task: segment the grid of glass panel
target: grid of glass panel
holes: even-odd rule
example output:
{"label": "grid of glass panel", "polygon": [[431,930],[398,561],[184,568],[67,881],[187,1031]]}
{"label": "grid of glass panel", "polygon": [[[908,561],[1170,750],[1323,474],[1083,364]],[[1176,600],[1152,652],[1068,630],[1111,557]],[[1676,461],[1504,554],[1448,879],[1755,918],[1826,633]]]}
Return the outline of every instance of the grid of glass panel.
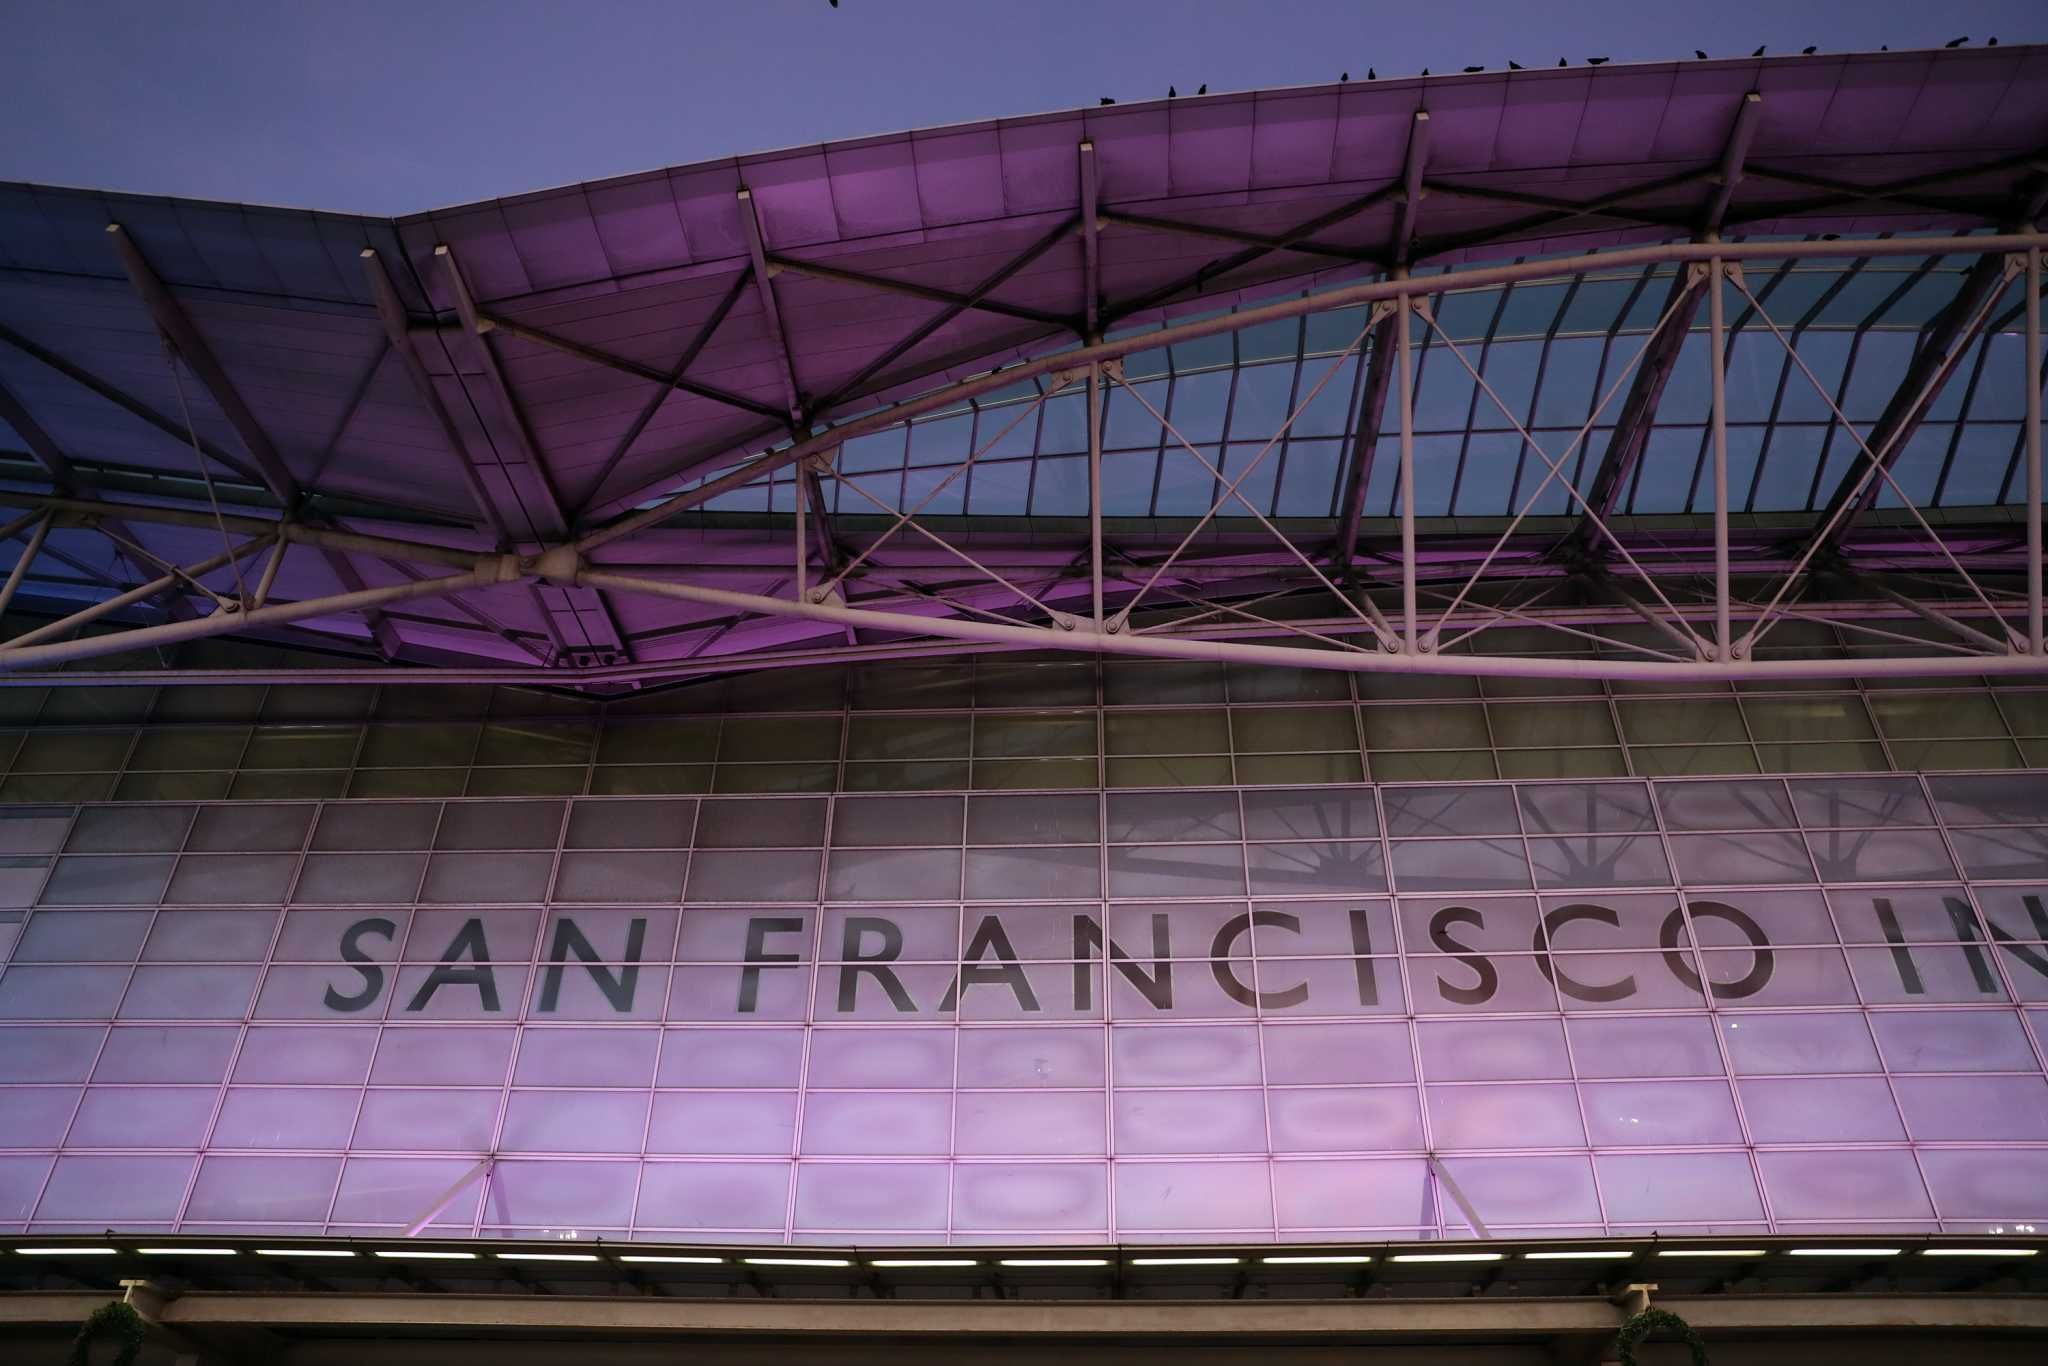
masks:
{"label": "grid of glass panel", "polygon": [[1329,1239],[1457,1234],[1463,1216],[1426,1177],[1432,1154],[1491,1229],[1535,1232],[1969,1230],[2048,1216],[2048,773],[2017,773],[716,797],[138,803],[4,808],[0,931],[0,1229],[391,1230],[417,1217],[484,1152],[500,1157],[488,1187],[455,1201],[436,1231],[865,1242]]}
{"label": "grid of glass panel", "polygon": [[[1564,515],[1573,510],[1567,491],[1513,428],[1524,425],[1556,460],[1628,367],[1667,306],[1676,267],[1665,265],[1447,294],[1436,300],[1437,322],[1499,398],[1490,397],[1425,322],[1414,323],[1417,513],[1422,516]],[[1230,480],[1250,470],[1238,491],[1265,516],[1331,518],[1357,425],[1363,365],[1357,353],[1338,361],[1367,325],[1366,311],[1346,308],[1127,356],[1124,371],[1144,400],[1109,385],[1104,413],[1103,504],[1108,517],[1200,517],[1224,490],[1174,433]],[[1902,384],[1921,332],[1958,295],[1973,258],[1892,258],[1752,265],[1746,283],[1814,377],[1810,381],[1755,309],[1731,289],[1727,375],[1731,510],[1787,513],[1823,507],[1858,454],[1854,439],[1833,419],[1829,399],[1866,433]],[[924,507],[925,515],[1086,516],[1087,394],[1073,384],[1030,409],[1051,382],[1040,379],[846,443],[835,465],[845,481],[826,484],[827,505],[843,515]],[[2023,501],[2024,336],[2014,307],[1999,311],[1933,403],[1893,469],[1898,485],[1920,506],[1969,507]],[[1641,515],[1711,511],[1707,315],[1699,311],[1663,393],[1643,457],[1616,508]],[[1396,515],[1397,432],[1383,420],[1364,505],[1368,516]],[[786,476],[713,498],[712,511],[795,511],[795,484]],[[1570,451],[1562,468],[1583,491],[1605,448],[1627,388],[1625,381],[1586,441]],[[1250,517],[1244,503],[1229,498],[1218,516]],[[1278,446],[1260,454],[1298,407],[1302,410]],[[978,456],[968,473],[948,479],[971,452]],[[1901,506],[1888,486],[1878,506]]]}
{"label": "grid of glass panel", "polygon": [[[782,672],[608,702],[516,688],[195,687],[0,691],[0,803],[949,790],[1086,790],[1233,784],[1247,786],[1396,781],[1892,771],[2048,767],[2048,691],[2028,679],[1991,687],[1964,682],[1816,680],[1771,684],[1611,684],[1570,680],[1434,678],[1147,661],[1012,657]],[[1849,657],[1829,629],[1793,622],[1774,630],[1770,648],[1784,656]],[[1494,649],[1552,650],[1571,639],[1542,631],[1488,631]]]}

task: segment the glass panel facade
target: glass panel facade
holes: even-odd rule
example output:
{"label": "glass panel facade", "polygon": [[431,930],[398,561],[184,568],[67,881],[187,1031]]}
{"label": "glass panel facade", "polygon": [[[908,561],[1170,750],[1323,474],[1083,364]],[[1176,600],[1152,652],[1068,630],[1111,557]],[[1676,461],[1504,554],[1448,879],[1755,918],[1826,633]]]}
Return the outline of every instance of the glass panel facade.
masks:
{"label": "glass panel facade", "polygon": [[[1452,682],[1015,660],[755,680],[731,696],[785,712],[719,712],[717,690],[544,711],[540,694],[347,696],[293,715],[327,740],[253,748],[267,702],[245,697],[235,759],[173,689],[109,723],[24,729],[0,817],[0,1158],[23,1179],[0,1207],[0,1230],[396,1231],[486,1152],[502,1156],[488,1189],[453,1202],[433,1231],[637,1235],[737,1242],[1263,1240],[1459,1235],[1463,1216],[1427,1180],[1433,1153],[1493,1230],[1977,1229],[2048,1216],[2048,772],[2011,767],[2048,711],[2038,691],[1972,688],[1512,696]],[[330,776],[323,797],[237,801],[229,789],[303,759]],[[167,773],[219,776],[208,799],[163,800]],[[1612,756],[1611,778],[1556,763],[1569,754]],[[1842,742],[1870,746],[1878,773],[1840,762]],[[387,774],[447,773],[442,797]],[[1968,744],[1966,770],[1937,771],[1944,750]]]}

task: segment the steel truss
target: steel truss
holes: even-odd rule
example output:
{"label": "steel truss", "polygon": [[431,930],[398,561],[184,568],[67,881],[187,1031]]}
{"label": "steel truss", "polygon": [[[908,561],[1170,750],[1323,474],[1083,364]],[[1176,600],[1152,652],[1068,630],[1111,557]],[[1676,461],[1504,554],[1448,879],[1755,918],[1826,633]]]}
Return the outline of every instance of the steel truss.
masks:
{"label": "steel truss", "polygon": [[[2027,230],[1992,235],[1759,242],[1701,239],[1412,276],[1399,264],[1383,278],[1116,339],[1099,336],[1092,282],[1084,345],[974,377],[818,433],[788,369],[790,443],[625,517],[579,531],[551,490],[545,528],[510,528],[469,469],[484,530],[441,537],[347,528],[311,510],[254,430],[244,435],[280,507],[127,500],[77,479],[53,447],[46,462],[55,492],[0,489],[0,504],[20,511],[0,532],[26,541],[0,592],[0,610],[15,607],[53,529],[92,526],[143,564],[131,527],[156,524],[219,534],[221,549],[0,641],[0,678],[19,684],[76,661],[207,637],[321,624],[372,611],[397,634],[404,604],[435,598],[538,661],[487,668],[334,670],[322,675],[608,686],[752,669],[955,652],[1058,651],[1353,671],[1642,680],[2048,674],[2043,627],[2042,254],[2048,235]],[[914,504],[898,510],[835,468],[844,441],[1039,378],[1042,390],[1008,419],[1014,427],[1056,392],[1088,393],[1090,500],[1086,539],[1061,548],[928,509],[1003,437],[998,431]],[[1637,343],[1564,450],[1546,450],[1434,316],[1449,291],[1581,277],[1661,264],[1679,269],[1657,325]],[[1877,424],[1858,431],[1809,368],[1744,273],[1757,262],[1969,255],[1980,262]],[[1127,354],[1322,311],[1364,306],[1364,328],[1306,389],[1278,433],[1229,477],[1123,377]],[[1974,527],[1916,506],[1891,471],[1899,447],[2017,286],[2023,293],[2026,353],[2025,505]],[[1729,491],[1725,369],[1730,298],[1791,357],[1788,384],[1811,384],[1858,455],[1815,526],[1737,528]],[[1346,473],[1340,517],[1276,523],[1241,491],[1317,393],[1363,350],[1373,385],[1394,390],[1398,518],[1361,522],[1359,473]],[[1502,522],[1485,527],[1424,525],[1416,509],[1413,346],[1418,335],[1460,366],[1548,472]],[[1656,396],[1702,298],[1711,371],[1712,524],[1649,527],[1615,516],[1611,474],[1569,472],[1598,425],[1625,414],[1601,468],[1639,455]],[[1115,389],[1135,398],[1221,489],[1200,519],[1105,527],[1101,494],[1103,398]],[[556,613],[594,618],[588,639],[624,644],[603,604],[634,596],[691,604],[690,643],[641,636],[626,656],[545,649],[498,624],[477,596],[516,583]],[[801,491],[793,514],[734,550],[707,533],[703,563],[682,563],[674,523],[712,499],[794,468]],[[402,580],[372,587],[350,573],[343,592],[280,602],[273,589],[287,554],[384,563]],[[176,349],[210,390],[233,391],[138,255],[129,267]],[[1771,634],[1788,620],[1835,627],[1858,648],[1827,653],[1774,647]],[[442,260],[502,407],[518,413],[451,256]],[[407,355],[406,324],[378,264],[365,253],[392,347]],[[137,620],[136,608],[164,596],[199,607],[180,620]],[[772,311],[771,268],[797,268],[756,248],[750,277]],[[1534,514],[1553,482],[1567,491],[1572,521]],[[1407,179],[1423,185],[1427,127],[1418,123]],[[821,489],[833,482],[848,492],[828,523]],[[66,682],[136,680],[145,675],[64,673]],[[991,306],[977,295],[946,296],[952,311]],[[1084,234],[1115,219],[1088,202]],[[1380,433],[1358,433],[1354,463]],[[1874,507],[1887,489],[1902,506]]]}

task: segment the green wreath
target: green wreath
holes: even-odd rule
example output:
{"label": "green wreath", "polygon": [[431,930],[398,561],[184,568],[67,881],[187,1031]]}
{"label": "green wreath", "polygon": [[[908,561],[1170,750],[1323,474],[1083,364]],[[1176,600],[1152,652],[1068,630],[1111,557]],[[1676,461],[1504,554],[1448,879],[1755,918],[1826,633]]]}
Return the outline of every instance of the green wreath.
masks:
{"label": "green wreath", "polygon": [[72,1343],[66,1359],[66,1366],[90,1366],[90,1343],[104,1332],[112,1332],[119,1343],[111,1366],[133,1366],[145,1342],[146,1328],[144,1321],[134,1308],[121,1301],[111,1301],[93,1312],[84,1323]]}
{"label": "green wreath", "polygon": [[1624,1322],[1617,1335],[1617,1354],[1621,1366],[1638,1366],[1634,1351],[1635,1346],[1651,1333],[1659,1329],[1669,1330],[1680,1338],[1688,1348],[1693,1366],[1707,1366],[1708,1358],[1703,1341],[1683,1318],[1666,1310],[1650,1308],[1632,1315]]}

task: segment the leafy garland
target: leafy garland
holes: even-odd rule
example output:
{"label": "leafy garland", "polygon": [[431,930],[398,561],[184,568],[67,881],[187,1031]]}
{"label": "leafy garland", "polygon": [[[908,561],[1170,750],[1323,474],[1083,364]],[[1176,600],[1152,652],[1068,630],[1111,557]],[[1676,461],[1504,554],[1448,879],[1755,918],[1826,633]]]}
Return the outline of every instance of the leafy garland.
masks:
{"label": "leafy garland", "polygon": [[110,1301],[93,1312],[84,1323],[72,1343],[66,1359],[66,1366],[90,1366],[90,1347],[92,1340],[106,1331],[116,1335],[118,1343],[112,1366],[133,1366],[144,1344],[146,1330],[144,1320],[131,1306],[121,1301]]}
{"label": "leafy garland", "polygon": [[1677,1335],[1688,1348],[1693,1366],[1707,1366],[1708,1358],[1703,1341],[1683,1318],[1666,1310],[1650,1308],[1632,1315],[1624,1323],[1617,1334],[1617,1354],[1621,1366],[1639,1366],[1633,1351],[1636,1345],[1655,1330],[1666,1329]]}

